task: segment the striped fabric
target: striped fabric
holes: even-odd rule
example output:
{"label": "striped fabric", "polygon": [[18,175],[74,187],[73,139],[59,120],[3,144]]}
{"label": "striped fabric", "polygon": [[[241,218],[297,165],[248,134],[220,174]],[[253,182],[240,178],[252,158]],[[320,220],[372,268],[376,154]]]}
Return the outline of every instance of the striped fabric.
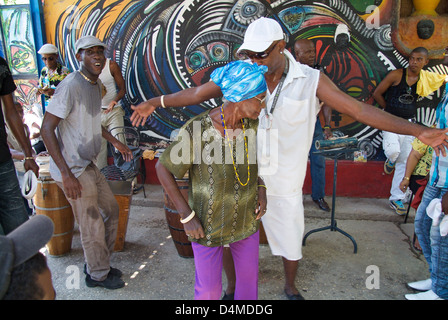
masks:
{"label": "striped fabric", "polygon": [[[443,157],[442,153],[437,157],[434,152],[433,157],[432,165],[431,167],[429,184],[435,187],[446,188],[448,187],[448,178],[447,180],[448,172],[448,156]],[[445,88],[445,95],[442,99],[437,108],[437,115],[436,113],[437,121],[437,128],[443,129],[448,127],[448,121],[447,123],[448,115],[448,111],[447,107],[448,101],[448,82]]]}

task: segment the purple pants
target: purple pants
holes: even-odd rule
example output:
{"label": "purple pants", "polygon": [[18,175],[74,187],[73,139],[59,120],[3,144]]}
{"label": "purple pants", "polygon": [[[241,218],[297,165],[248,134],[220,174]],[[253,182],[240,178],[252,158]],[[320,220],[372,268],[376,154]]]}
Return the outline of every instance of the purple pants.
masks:
{"label": "purple pants", "polygon": [[[256,233],[242,240],[236,242],[229,245],[234,262],[236,278],[235,292],[234,296],[235,300],[258,300],[258,273],[259,251],[259,232]],[[195,268],[195,300],[219,300],[222,292],[223,247],[208,247],[192,242],[192,246],[194,254]]]}

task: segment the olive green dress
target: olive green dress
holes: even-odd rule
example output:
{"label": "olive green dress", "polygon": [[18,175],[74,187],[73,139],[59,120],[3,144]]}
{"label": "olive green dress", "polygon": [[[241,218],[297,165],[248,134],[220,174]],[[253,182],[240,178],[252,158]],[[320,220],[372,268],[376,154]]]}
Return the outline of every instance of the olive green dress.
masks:
{"label": "olive green dress", "polygon": [[[176,140],[165,150],[159,160],[177,179],[182,179],[188,171],[189,181],[189,206],[195,211],[201,222],[205,233],[205,239],[189,239],[207,247],[221,246],[247,238],[258,231],[259,225],[255,212],[257,203],[258,177],[258,170],[256,162],[256,132],[259,120],[244,119],[245,127],[245,134],[241,131],[231,144],[233,149],[230,153],[229,141],[213,126],[213,122],[209,115],[210,111],[206,111],[188,121],[180,130]],[[246,146],[249,154],[249,180],[246,186],[248,170]],[[235,173],[234,166],[236,167],[241,183],[238,180]],[[247,138],[246,143],[243,136]]]}

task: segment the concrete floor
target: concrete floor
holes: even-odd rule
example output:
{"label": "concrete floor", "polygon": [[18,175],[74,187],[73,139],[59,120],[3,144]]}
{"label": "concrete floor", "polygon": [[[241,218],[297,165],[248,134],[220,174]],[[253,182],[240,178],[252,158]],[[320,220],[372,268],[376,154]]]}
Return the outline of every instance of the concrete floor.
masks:
{"label": "concrete floor", "polygon": [[[307,239],[303,251],[304,256],[299,265],[297,280],[297,286],[306,300],[404,300],[404,294],[411,292],[406,286],[407,282],[429,278],[426,262],[421,254],[411,248],[410,242],[413,232],[413,209],[407,224],[388,207],[388,199],[336,198],[336,214],[337,226],[352,236],[358,245],[356,255],[352,241],[341,233],[327,230],[311,234]],[[133,196],[124,250],[113,254],[111,265],[123,271],[123,280],[127,283],[124,288],[116,290],[86,287],[82,270],[84,262],[78,231],[76,225],[71,251],[66,255],[59,257],[48,256],[48,263],[52,272],[54,285],[59,300],[192,300],[194,292],[194,259],[183,258],[178,255],[168,229],[163,206],[163,196],[161,187],[157,185],[145,185],[147,198],[143,198],[143,192]],[[286,300],[283,290],[284,280],[282,259],[272,255],[268,245],[260,245],[259,292],[259,300]],[[306,216],[306,232],[321,227],[330,226],[330,214],[319,211],[308,195],[304,200]],[[331,204],[331,197],[327,197],[327,201]],[[223,281],[225,287],[225,275]]]}

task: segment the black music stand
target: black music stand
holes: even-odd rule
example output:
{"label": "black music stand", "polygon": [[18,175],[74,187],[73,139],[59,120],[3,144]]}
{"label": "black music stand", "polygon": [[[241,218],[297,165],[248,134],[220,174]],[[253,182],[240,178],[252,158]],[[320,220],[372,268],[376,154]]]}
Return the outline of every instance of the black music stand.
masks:
{"label": "black music stand", "polygon": [[334,165],[333,190],[332,201],[331,218],[331,222],[330,226],[320,228],[311,230],[304,236],[302,244],[305,246],[306,239],[310,234],[321,231],[328,230],[333,231],[337,231],[349,238],[353,242],[354,248],[354,253],[357,254],[357,246],[356,242],[353,237],[344,231],[337,227],[337,223],[335,219],[335,209],[336,189],[337,167],[338,158],[345,154],[346,155],[354,152],[360,150],[354,146],[350,148],[330,149],[324,150],[320,150],[313,152],[316,154],[320,154],[320,155],[334,159]]}

